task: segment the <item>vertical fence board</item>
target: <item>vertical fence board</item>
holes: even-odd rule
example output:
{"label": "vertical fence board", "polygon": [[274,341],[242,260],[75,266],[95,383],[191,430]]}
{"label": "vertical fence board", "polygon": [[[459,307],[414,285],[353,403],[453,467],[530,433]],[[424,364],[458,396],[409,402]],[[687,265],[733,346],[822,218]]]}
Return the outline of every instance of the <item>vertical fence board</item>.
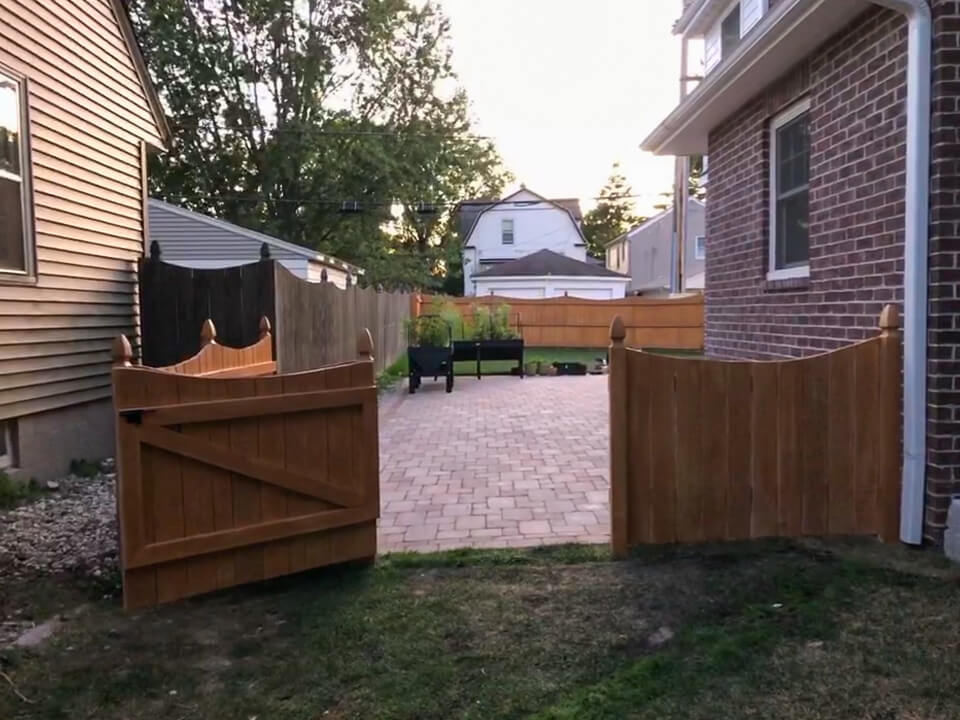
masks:
{"label": "vertical fence board", "polygon": [[856,446],[855,383],[854,368],[855,354],[847,350],[840,350],[829,354],[829,405],[827,434],[828,532],[832,534],[851,534],[854,530],[855,509],[854,504],[854,461]]}
{"label": "vertical fence board", "polygon": [[702,454],[702,439],[701,374],[702,362],[697,360],[685,360],[676,363],[675,375],[676,381],[677,442],[675,447],[677,474],[677,505],[676,510],[678,542],[698,542],[706,539],[703,519],[704,507],[704,486],[708,480],[705,475]]}
{"label": "vertical fence board", "polygon": [[[283,466],[285,454],[284,420],[282,416],[272,415],[259,418],[258,429],[259,456],[264,460]],[[289,517],[288,500],[289,493],[275,486],[261,483],[260,494],[261,516],[264,521]],[[290,572],[290,541],[276,541],[264,547],[263,572],[265,578],[275,577]],[[281,395],[283,391],[283,382],[281,377],[270,377],[256,379],[256,392],[258,396],[266,396]]]}
{"label": "vertical fence board", "polygon": [[797,536],[803,532],[803,506],[802,457],[800,450],[800,442],[805,430],[800,424],[799,410],[803,394],[802,375],[802,362],[787,362],[780,365],[778,400],[778,446],[777,465],[779,498],[778,535]]}
{"label": "vertical fence board", "polygon": [[828,532],[828,495],[827,472],[829,392],[829,355],[820,355],[808,359],[804,362],[803,391],[801,414],[801,425],[804,429],[802,451],[803,495],[803,532],[807,535],[822,535]]}
{"label": "vertical fence board", "polygon": [[[185,536],[214,532],[214,480],[217,473],[216,469],[192,460],[181,459],[184,477],[189,479],[183,483]],[[206,555],[186,560],[186,584],[188,594],[199,594],[217,589],[217,559],[210,555]],[[183,375],[178,380],[180,402],[201,402],[209,399],[209,384],[199,379]],[[184,435],[209,440],[209,427],[203,424],[185,425],[181,430]]]}
{"label": "vertical fence board", "polygon": [[629,504],[627,514],[631,543],[652,543],[651,515],[652,481],[651,413],[650,385],[648,381],[649,364],[647,355],[636,353],[624,353],[622,360],[628,363],[627,382],[627,397],[628,417],[622,440],[627,468],[629,474],[628,487],[623,493]]}
{"label": "vertical fence board", "polygon": [[[854,470],[853,477],[854,533],[880,533],[879,506],[880,483],[876,482],[881,473],[875,444],[880,432],[881,413],[869,413],[859,412],[856,421],[856,432]],[[880,381],[880,361],[881,343],[873,343],[856,354],[854,400],[853,405],[855,409],[870,407],[881,394]]]}
{"label": "vertical fence board", "polygon": [[652,443],[652,475],[651,536],[656,543],[671,543],[676,541],[676,494],[677,483],[676,450],[678,439],[676,421],[677,417],[674,364],[669,358],[651,357],[650,362],[651,403],[650,407],[651,417],[661,431],[656,433]]}
{"label": "vertical fence board", "polygon": [[728,511],[729,465],[729,435],[727,403],[727,364],[715,362],[702,362],[701,394],[698,405],[702,414],[701,436],[703,485],[704,491],[703,540],[722,540],[726,534],[726,519]]}
{"label": "vertical fence board", "polygon": [[[261,519],[261,503],[260,482],[235,474],[232,479],[234,528],[258,524]],[[260,457],[258,418],[232,419],[229,424],[230,447],[240,454],[253,457]],[[264,579],[264,549],[261,545],[236,550],[234,555],[235,583],[246,583]],[[238,379],[227,382],[227,397],[241,398],[256,396],[256,381],[252,379]]]}
{"label": "vertical fence board", "polygon": [[779,514],[778,501],[779,496],[777,470],[778,438],[778,363],[755,363],[751,366],[752,388],[751,396],[752,448],[751,471],[752,503],[751,508],[751,537],[768,537],[776,535]]}
{"label": "vertical fence board", "polygon": [[729,385],[727,411],[728,443],[729,447],[727,480],[728,484],[727,499],[726,538],[731,539],[750,537],[752,504],[751,473],[751,458],[753,426],[751,422],[752,384],[750,363],[730,363],[727,368],[727,380]]}

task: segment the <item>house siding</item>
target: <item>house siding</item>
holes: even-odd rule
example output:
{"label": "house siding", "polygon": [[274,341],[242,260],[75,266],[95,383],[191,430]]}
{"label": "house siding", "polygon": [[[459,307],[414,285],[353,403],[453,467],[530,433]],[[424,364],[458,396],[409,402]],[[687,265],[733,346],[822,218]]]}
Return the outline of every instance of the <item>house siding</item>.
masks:
{"label": "house siding", "polygon": [[[706,312],[706,352],[713,357],[766,359],[804,356],[871,336],[883,304],[902,301],[905,160],[906,22],[899,14],[881,8],[867,11],[805,61],[712,132],[709,139],[711,184],[707,211]],[[811,166],[810,171],[810,279],[768,282],[769,132],[771,118],[805,96],[810,99]]]}
{"label": "house siding", "polygon": [[0,419],[15,418],[110,397],[111,342],[119,333],[136,334],[136,262],[143,248],[143,142],[161,147],[160,131],[110,0],[0,0],[0,66],[26,78],[26,103],[29,116],[30,168],[32,173],[36,283],[30,284],[0,283]]}

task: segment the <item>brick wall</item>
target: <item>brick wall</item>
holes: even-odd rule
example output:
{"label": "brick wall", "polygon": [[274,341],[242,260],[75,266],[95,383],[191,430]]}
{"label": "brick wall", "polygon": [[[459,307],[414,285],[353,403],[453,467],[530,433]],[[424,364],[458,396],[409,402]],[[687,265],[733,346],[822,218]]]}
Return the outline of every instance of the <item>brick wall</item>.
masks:
{"label": "brick wall", "polygon": [[933,0],[935,43],[933,65],[932,161],[929,308],[927,503],[926,522],[929,537],[937,540],[945,522],[950,495],[960,492],[960,128],[960,1]]}
{"label": "brick wall", "polygon": [[[800,356],[865,338],[873,334],[882,305],[902,300],[904,204],[906,21],[894,11],[877,8],[867,11],[805,61],[712,132],[709,140],[710,174],[706,292],[706,350],[710,356],[764,358]],[[810,279],[768,282],[769,130],[771,118],[804,96],[811,100],[810,261]]]}

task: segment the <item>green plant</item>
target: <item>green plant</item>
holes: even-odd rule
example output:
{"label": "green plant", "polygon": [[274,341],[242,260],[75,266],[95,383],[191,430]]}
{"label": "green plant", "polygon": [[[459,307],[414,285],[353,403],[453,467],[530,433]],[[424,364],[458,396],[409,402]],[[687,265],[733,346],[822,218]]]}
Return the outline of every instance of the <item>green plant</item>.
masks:
{"label": "green plant", "polygon": [[492,309],[485,305],[473,306],[472,311],[472,321],[470,325],[470,340],[502,340],[513,339],[518,337],[511,327],[511,309],[510,305],[503,303]]}
{"label": "green plant", "polygon": [[0,471],[0,509],[9,509],[15,507],[40,495],[42,491],[35,478],[31,478],[28,483],[24,483],[17,481],[10,477],[7,473]]}
{"label": "green plant", "polygon": [[97,476],[100,472],[100,466],[98,462],[89,461],[83,458],[71,460],[69,468],[71,474],[76,476],[89,478]]}
{"label": "green plant", "polygon": [[464,335],[464,324],[461,315],[453,305],[438,298],[434,298],[429,313],[407,320],[406,325],[409,345],[444,347],[448,346],[451,339],[461,339]]}

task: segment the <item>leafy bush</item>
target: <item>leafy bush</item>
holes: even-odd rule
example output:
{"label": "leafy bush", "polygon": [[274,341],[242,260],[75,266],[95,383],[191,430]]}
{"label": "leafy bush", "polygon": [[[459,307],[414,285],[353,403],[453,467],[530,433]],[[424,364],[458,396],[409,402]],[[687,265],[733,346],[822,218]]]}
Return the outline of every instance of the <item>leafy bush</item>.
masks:
{"label": "leafy bush", "polygon": [[0,509],[9,509],[15,507],[40,495],[42,491],[35,479],[31,479],[28,483],[23,483],[15,480],[4,472],[0,470]]}
{"label": "leafy bush", "polygon": [[511,327],[511,307],[507,304],[501,304],[492,310],[487,306],[480,305],[472,307],[472,321],[470,325],[470,339],[479,341],[484,340],[502,340],[515,339],[517,335]]}
{"label": "leafy bush", "polygon": [[458,327],[462,330],[462,320],[456,309],[450,304],[435,298],[428,314],[409,319],[406,324],[409,345],[441,347],[448,347],[451,337]]}

